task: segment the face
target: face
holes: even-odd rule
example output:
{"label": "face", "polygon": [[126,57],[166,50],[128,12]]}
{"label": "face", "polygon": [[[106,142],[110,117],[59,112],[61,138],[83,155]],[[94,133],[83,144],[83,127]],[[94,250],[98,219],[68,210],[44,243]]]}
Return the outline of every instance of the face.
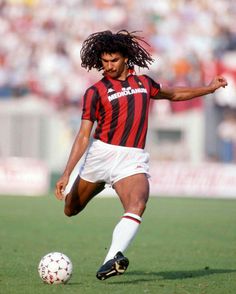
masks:
{"label": "face", "polygon": [[129,59],[124,57],[119,53],[103,53],[101,56],[102,66],[103,64],[104,73],[114,79],[125,80],[127,76],[128,72],[128,70],[126,64],[128,60]]}

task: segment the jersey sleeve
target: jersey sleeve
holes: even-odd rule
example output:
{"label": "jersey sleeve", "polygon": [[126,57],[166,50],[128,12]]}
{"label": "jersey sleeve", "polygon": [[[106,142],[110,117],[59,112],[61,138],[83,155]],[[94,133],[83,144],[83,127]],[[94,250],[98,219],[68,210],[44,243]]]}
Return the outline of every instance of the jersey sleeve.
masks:
{"label": "jersey sleeve", "polygon": [[97,119],[96,113],[97,113],[98,95],[96,88],[92,87],[88,89],[87,90],[83,97],[82,116],[82,120],[89,120],[93,122]]}
{"label": "jersey sleeve", "polygon": [[150,96],[151,98],[155,97],[158,93],[161,87],[161,85],[153,80],[153,79],[146,75],[144,76],[147,78],[150,89]]}

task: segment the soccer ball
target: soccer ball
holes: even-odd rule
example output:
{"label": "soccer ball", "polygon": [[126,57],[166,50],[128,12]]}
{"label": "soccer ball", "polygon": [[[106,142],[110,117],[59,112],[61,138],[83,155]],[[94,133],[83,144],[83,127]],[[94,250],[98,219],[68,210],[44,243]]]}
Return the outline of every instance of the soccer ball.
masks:
{"label": "soccer ball", "polygon": [[72,271],[73,267],[71,261],[65,254],[57,252],[51,252],[44,256],[40,261],[38,266],[38,270],[40,278],[42,279],[44,283],[51,284],[64,284],[68,282],[72,275]]}

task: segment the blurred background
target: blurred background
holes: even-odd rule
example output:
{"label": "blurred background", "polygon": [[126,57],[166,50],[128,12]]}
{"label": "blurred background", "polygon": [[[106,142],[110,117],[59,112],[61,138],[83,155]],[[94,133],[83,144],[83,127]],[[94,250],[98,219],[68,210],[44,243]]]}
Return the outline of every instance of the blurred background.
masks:
{"label": "blurred background", "polygon": [[6,0],[0,2],[0,144],[0,194],[19,195],[40,195],[52,190],[56,180],[63,170],[80,123],[82,97],[86,88],[99,79],[102,74],[95,71],[88,72],[81,68],[80,51],[83,40],[91,33],[108,29],[115,32],[121,29],[139,32],[151,46],[146,48],[152,54],[155,61],[148,71],[136,69],[137,73],[146,73],[162,85],[195,86],[209,83],[216,74],[223,74],[228,80],[228,87],[206,97],[185,102],[173,103],[162,101],[152,102],[148,138],[146,148],[151,154],[150,170],[152,174],[151,187],[153,195],[174,195],[222,197],[236,197],[236,28],[235,24],[236,4],[234,0],[148,0],[142,1],[128,0]]}

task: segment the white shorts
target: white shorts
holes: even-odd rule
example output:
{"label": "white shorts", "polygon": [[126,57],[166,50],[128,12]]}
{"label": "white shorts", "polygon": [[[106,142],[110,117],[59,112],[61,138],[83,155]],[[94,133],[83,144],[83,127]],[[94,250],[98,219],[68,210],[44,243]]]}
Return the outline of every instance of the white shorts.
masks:
{"label": "white shorts", "polygon": [[87,181],[95,183],[96,182],[104,182],[112,186],[116,182],[123,178],[136,174],[141,173],[145,173],[149,178],[149,168],[148,164],[149,160],[149,154],[145,151],[143,149],[127,147],[113,145],[105,143],[99,140],[94,140],[89,148],[85,157],[85,160],[80,169],[79,173],[81,178]]}

